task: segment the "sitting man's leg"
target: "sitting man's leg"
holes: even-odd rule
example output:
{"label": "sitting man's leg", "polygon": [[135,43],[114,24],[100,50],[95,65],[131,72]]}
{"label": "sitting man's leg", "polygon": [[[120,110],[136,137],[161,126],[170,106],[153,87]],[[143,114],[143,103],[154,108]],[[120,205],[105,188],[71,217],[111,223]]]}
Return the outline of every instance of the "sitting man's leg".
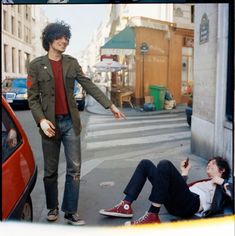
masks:
{"label": "sitting man's leg", "polygon": [[[133,212],[131,206],[132,202],[136,200],[142,189],[145,183],[147,178],[148,178],[152,185],[152,190],[149,199],[152,203],[148,211],[144,216],[139,219],[135,221],[129,222],[127,224],[159,223],[160,221],[158,215],[161,205],[164,204],[170,213],[183,216],[188,215],[193,215],[197,210],[199,203],[199,199],[195,197],[195,195],[190,192],[187,185],[181,175],[175,167],[171,162],[166,160],[160,161],[156,167],[150,160],[142,160],[137,167],[124,191],[126,195],[124,199],[119,204],[112,208],[108,209],[104,209],[100,210],[100,214],[108,216],[127,217],[133,217]],[[185,204],[189,206],[190,207],[185,207]]]}
{"label": "sitting man's leg", "polygon": [[154,173],[156,169],[156,167],[151,161],[147,160],[142,160],[138,165],[133,174],[129,182],[124,191],[126,195],[124,199],[118,204],[112,208],[106,209],[101,209],[99,212],[100,214],[108,216],[124,217],[128,218],[133,216],[133,211],[131,207],[132,202],[137,199],[147,179],[152,178],[151,176],[155,174]]}
{"label": "sitting man's leg", "polygon": [[[158,215],[161,205],[164,204],[169,212],[179,216],[192,215],[196,212],[199,207],[199,199],[195,195],[190,192],[188,187],[186,183],[179,172],[171,162],[166,160],[160,161],[157,167],[150,161],[145,160],[142,167],[144,167],[142,171],[152,184],[152,190],[149,199],[152,203],[147,213],[137,220],[125,223],[127,224],[135,224],[158,223],[160,222]],[[130,182],[126,189],[125,188],[125,192],[129,197],[138,187],[138,186],[133,187],[135,182]],[[142,189],[141,184],[138,188]],[[185,206],[186,203],[189,207]]]}

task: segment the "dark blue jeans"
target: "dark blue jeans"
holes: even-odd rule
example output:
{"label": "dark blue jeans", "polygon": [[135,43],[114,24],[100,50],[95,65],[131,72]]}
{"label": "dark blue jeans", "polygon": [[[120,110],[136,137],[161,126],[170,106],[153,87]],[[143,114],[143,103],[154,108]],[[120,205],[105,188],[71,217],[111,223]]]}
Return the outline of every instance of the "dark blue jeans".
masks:
{"label": "dark blue jeans", "polygon": [[188,187],[185,181],[179,172],[171,162],[166,160],[160,161],[156,167],[150,160],[142,160],[138,165],[129,182],[124,191],[124,193],[134,200],[136,200],[144,185],[147,179],[151,182],[152,188],[149,200],[154,203],[164,204],[169,213],[177,216],[184,217],[189,217],[193,215],[198,211],[200,204],[199,196],[191,192]]}
{"label": "dark blue jeans", "polygon": [[79,195],[80,177],[81,157],[80,136],[76,136],[73,127],[72,121],[69,115],[65,116],[56,116],[56,132],[57,134],[55,138],[42,138],[42,144],[44,159],[44,184],[46,197],[47,209],[55,209],[58,205],[58,172],[59,156],[60,152],[61,142],[63,143],[66,160],[66,175],[62,207],[62,211],[69,213],[73,213],[77,212]]}

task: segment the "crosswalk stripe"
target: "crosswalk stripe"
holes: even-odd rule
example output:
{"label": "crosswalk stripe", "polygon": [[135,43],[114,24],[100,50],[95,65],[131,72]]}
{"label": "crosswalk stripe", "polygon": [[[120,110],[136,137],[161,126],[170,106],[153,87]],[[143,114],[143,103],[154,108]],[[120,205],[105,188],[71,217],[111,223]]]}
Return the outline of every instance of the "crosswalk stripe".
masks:
{"label": "crosswalk stripe", "polygon": [[173,128],[184,127],[188,127],[188,125],[184,123],[181,123],[177,124],[173,124],[155,125],[151,125],[139,127],[134,127],[119,129],[98,130],[96,130],[88,131],[86,134],[86,138],[90,138],[105,135],[109,135],[122,134],[136,132],[145,131],[162,129]]}
{"label": "crosswalk stripe", "polygon": [[132,145],[139,144],[145,144],[156,143],[166,141],[170,141],[183,139],[188,138],[191,136],[191,132],[189,131],[185,132],[180,132],[168,134],[154,135],[145,137],[129,138],[125,139],[125,138],[120,139],[110,140],[95,142],[87,142],[86,145],[88,150],[91,150],[103,148],[108,148],[112,147]]}
{"label": "crosswalk stripe", "polygon": [[113,127],[123,125],[130,125],[137,124],[139,125],[144,124],[155,123],[166,122],[170,122],[175,121],[173,122],[181,121],[185,121],[185,118],[173,118],[171,119],[162,119],[146,120],[130,121],[127,120],[123,121],[115,121],[111,123],[105,123],[95,124],[89,123],[89,125],[88,129],[90,129],[98,127],[108,127],[112,126]]}
{"label": "crosswalk stripe", "polygon": [[[152,115],[147,117],[145,116],[131,116],[127,117],[128,121],[133,120],[153,119],[164,118],[175,117],[179,117],[179,115],[177,114],[170,114],[165,115]],[[104,116],[93,116],[89,117],[89,122],[94,123],[102,123],[106,121],[113,121],[115,120],[113,116],[108,116],[110,117]]]}

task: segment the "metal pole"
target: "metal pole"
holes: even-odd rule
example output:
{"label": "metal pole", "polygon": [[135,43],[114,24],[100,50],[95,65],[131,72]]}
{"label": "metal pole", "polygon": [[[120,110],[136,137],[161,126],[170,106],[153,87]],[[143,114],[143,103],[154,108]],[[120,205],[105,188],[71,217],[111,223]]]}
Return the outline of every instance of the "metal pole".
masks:
{"label": "metal pole", "polygon": [[142,102],[144,105],[144,53],[142,53],[143,57],[142,71],[142,95],[143,99]]}

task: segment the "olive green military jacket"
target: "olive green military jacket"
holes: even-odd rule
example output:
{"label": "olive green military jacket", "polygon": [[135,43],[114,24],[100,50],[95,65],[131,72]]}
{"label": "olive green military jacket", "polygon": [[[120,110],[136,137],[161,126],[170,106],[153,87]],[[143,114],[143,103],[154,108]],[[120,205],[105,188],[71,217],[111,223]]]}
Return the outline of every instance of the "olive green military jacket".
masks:
{"label": "olive green military jacket", "polygon": [[[45,118],[52,122],[55,126],[55,88],[52,68],[47,55],[34,59],[29,65],[28,72],[27,86],[28,88],[28,96],[29,106],[31,110],[33,116],[38,126],[41,119]],[[78,136],[81,131],[81,125],[79,113],[76,102],[74,96],[74,83],[76,79],[86,91],[86,92],[92,96],[106,109],[110,107],[112,103],[103,93],[89,78],[85,77],[82,71],[81,67],[76,59],[72,57],[67,55],[63,55],[62,60],[63,76],[68,105],[69,110],[74,127],[75,132]],[[43,131],[39,132],[44,135]]]}

